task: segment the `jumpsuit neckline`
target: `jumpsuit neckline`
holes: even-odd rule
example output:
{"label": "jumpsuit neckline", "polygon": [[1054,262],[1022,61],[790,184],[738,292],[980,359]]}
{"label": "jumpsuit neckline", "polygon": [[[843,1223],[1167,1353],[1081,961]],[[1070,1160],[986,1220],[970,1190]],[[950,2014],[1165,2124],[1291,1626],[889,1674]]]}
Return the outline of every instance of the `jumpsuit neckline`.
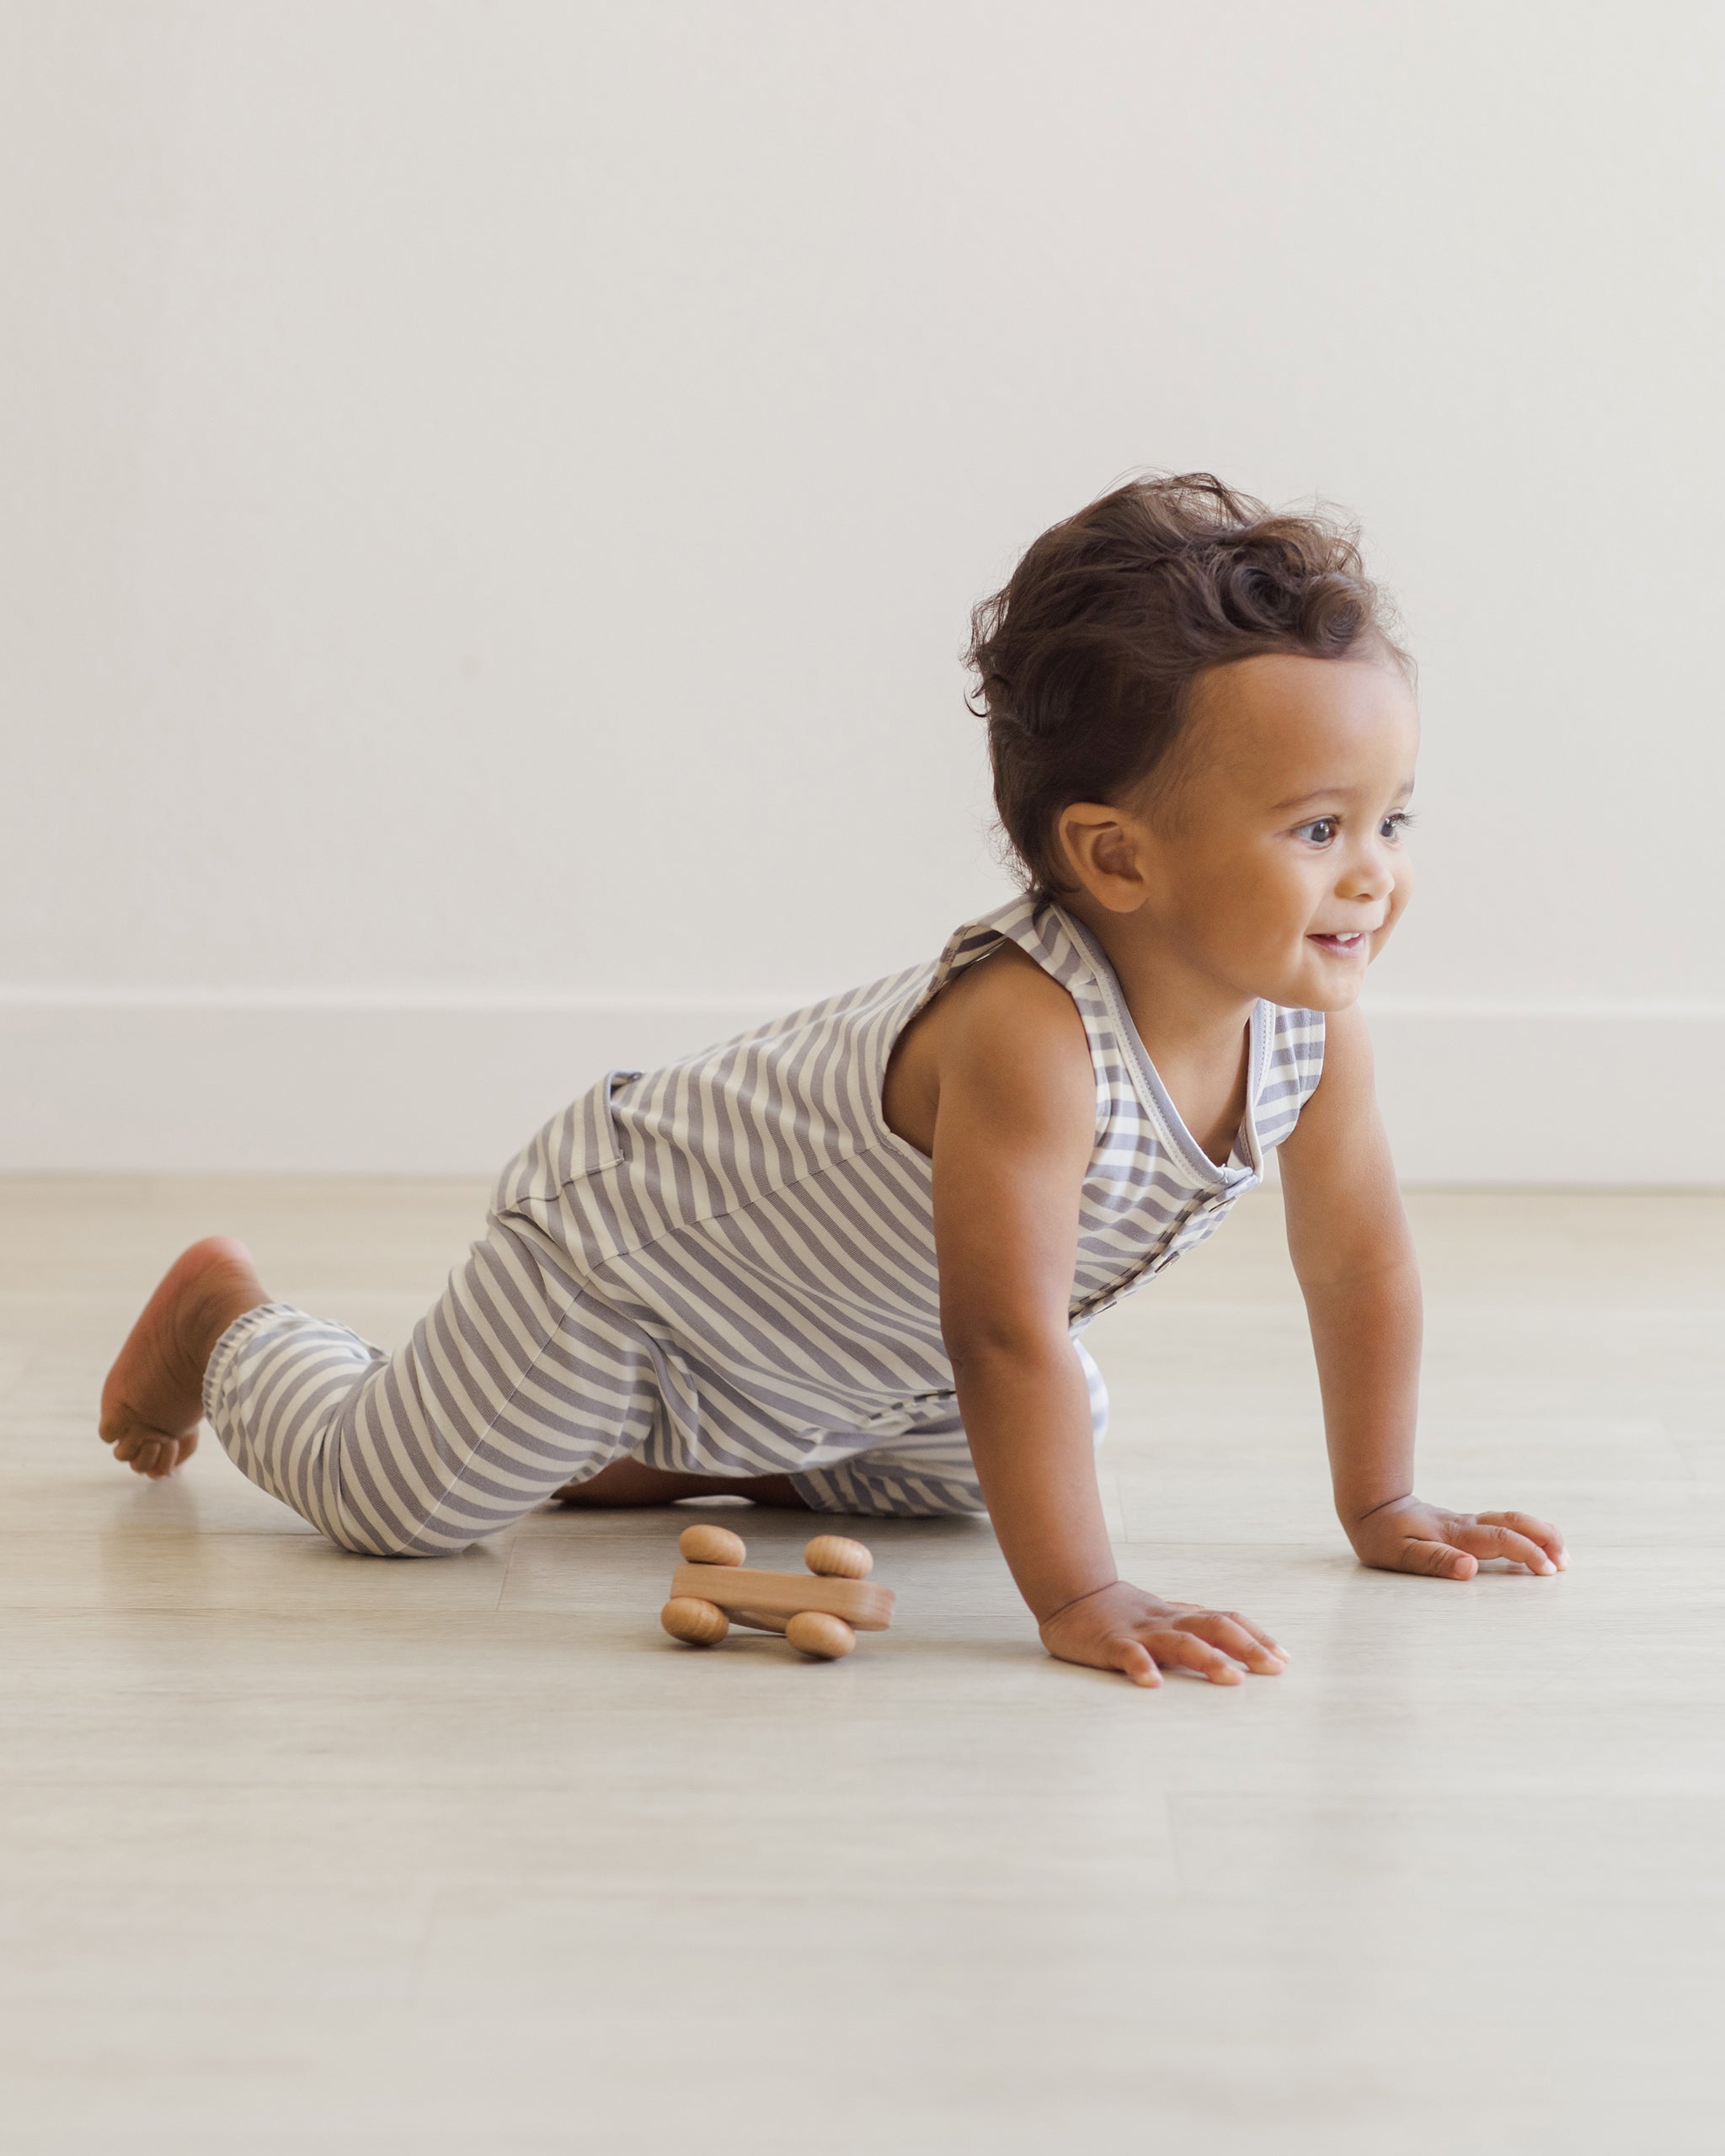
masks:
{"label": "jumpsuit neckline", "polygon": [[1249,1021],[1247,1081],[1242,1118],[1225,1163],[1215,1162],[1190,1132],[1161,1077],[1133,1020],[1120,980],[1097,939],[1079,921],[1057,904],[1054,910],[1090,966],[1110,1010],[1118,1034],[1128,1053],[1135,1081],[1195,1181],[1215,1191],[1231,1190],[1256,1182],[1262,1172],[1262,1156],[1256,1123],[1256,1102],[1265,1038],[1266,1006],[1261,999],[1253,1005]]}

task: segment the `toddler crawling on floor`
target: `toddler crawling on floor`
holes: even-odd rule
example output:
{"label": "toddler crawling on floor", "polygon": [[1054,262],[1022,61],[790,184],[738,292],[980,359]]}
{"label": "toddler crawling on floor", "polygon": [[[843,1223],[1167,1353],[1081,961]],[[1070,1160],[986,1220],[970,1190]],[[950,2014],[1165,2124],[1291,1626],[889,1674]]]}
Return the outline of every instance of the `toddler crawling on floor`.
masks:
{"label": "toddler crawling on floor", "polygon": [[100,1435],[140,1475],[165,1476],[193,1452],[201,1415],[245,1474],[346,1548],[381,1556],[453,1552],[555,1497],[578,1505],[657,1504],[718,1492],[821,1513],[918,1515],[985,1509],[1049,1653],[1153,1686],[1171,1666],[1227,1684],[1286,1662],[1266,1630],[1235,1613],[1172,1602],[1116,1576],[1094,1472],[1107,1395],[1078,1335],[1092,1318],[1210,1235],[1279,1148],[1290,1250],[1311,1317],[1338,1518],[1365,1563],[1462,1580],[1494,1557],[1548,1575],[1567,1562],[1557,1530],[1521,1513],[1455,1513],[1412,1491],[1421,1317],[1418,1274],[1375,1098],[1359,988],[1409,897],[1405,835],[1419,728],[1408,666],[1349,535],[1317,515],[1276,515],[1201,473],[1124,485],[1043,534],[975,619],[972,652],[1002,825],[1022,871],[1023,896],[953,933],[937,961],[841,995],[654,1073],[614,1071],[551,1122],[502,1174],[485,1231],[406,1346],[388,1357],[344,1327],[270,1299],[243,1245],[212,1237],[184,1252],[142,1314],[104,1385]]}

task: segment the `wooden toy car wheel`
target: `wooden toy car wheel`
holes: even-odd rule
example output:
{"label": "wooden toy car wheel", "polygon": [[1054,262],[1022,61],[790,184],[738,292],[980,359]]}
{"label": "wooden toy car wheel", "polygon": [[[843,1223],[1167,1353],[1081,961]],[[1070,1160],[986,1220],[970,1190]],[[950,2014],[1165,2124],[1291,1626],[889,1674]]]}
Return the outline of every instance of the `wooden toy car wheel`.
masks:
{"label": "wooden toy car wheel", "polygon": [[787,1643],[812,1658],[828,1660],[839,1659],[851,1653],[857,1642],[854,1630],[841,1619],[823,1612],[802,1612],[792,1616],[784,1628]]}
{"label": "wooden toy car wheel", "polygon": [[716,1604],[697,1597],[681,1596],[667,1600],[661,1611],[660,1620],[664,1630],[674,1638],[695,1646],[713,1646],[725,1640],[730,1627],[726,1613]]}

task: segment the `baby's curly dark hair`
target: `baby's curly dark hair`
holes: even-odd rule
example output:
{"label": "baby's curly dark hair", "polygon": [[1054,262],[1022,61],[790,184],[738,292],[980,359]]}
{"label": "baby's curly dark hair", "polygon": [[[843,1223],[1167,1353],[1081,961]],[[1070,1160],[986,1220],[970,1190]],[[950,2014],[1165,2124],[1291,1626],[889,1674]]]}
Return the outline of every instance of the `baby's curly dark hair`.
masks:
{"label": "baby's curly dark hair", "polygon": [[1170,765],[1199,676],[1208,670],[1263,654],[1287,653],[1332,659],[1381,655],[1413,675],[1389,599],[1365,574],[1356,528],[1325,512],[1277,513],[1206,472],[1143,478],[1114,489],[1041,535],[1025,552],[1005,587],[975,608],[968,660],[978,683],[970,708],[986,720],[997,814],[1023,884],[1034,897],[1053,898],[1072,888],[1056,830],[1061,812],[1076,801],[1119,803]]}

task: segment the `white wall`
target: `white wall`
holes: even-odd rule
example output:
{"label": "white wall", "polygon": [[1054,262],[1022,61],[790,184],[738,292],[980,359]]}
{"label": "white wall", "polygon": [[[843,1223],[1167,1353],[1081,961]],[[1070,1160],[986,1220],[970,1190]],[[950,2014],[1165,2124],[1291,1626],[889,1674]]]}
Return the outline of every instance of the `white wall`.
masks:
{"label": "white wall", "polygon": [[1715,1074],[1725,1041],[1715,811],[1725,772],[1713,643],[1725,542],[1719,507],[1724,12],[1712,4],[1074,4],[1074,0],[588,5],[545,0],[4,0],[0,8],[0,1166],[484,1167],[604,1063],[650,1059],[811,992],[915,961],[1006,888],[989,855],[980,730],[959,703],[965,613],[1039,529],[1130,467],[1206,466],[1278,500],[1321,492],[1355,509],[1407,613],[1424,676],[1420,897],[1376,989],[1391,1112],[1410,1174],[1461,1179],[1725,1180]]}

